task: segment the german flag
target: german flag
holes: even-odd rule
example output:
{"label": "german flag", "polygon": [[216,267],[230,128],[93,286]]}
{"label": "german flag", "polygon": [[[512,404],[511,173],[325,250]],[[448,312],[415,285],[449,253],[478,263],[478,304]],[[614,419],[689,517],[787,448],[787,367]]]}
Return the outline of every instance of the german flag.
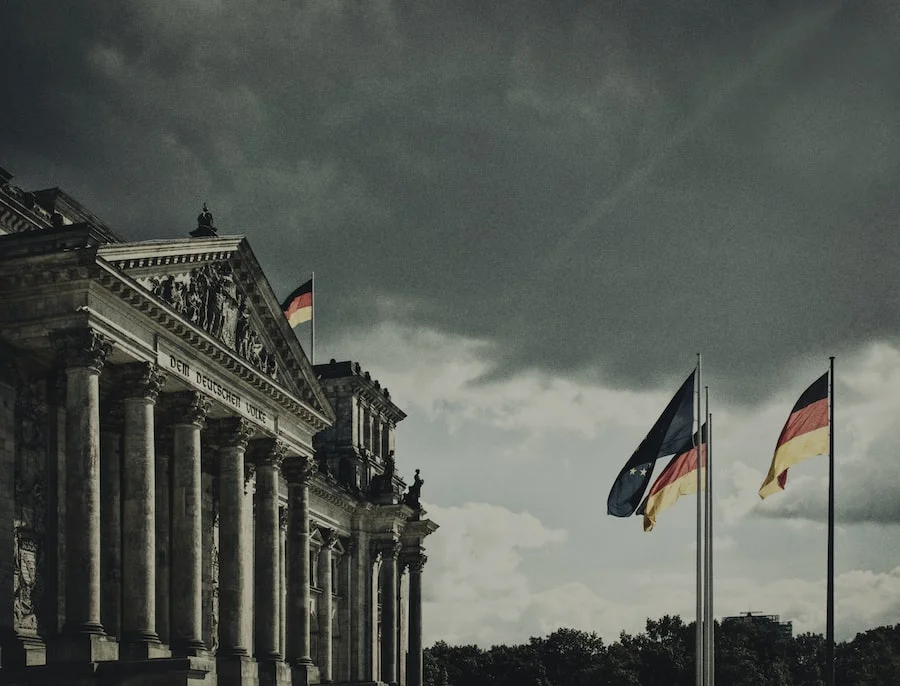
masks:
{"label": "german flag", "polygon": [[780,435],[769,472],[759,491],[760,498],[764,498],[778,491],[783,490],[786,483],[788,468],[810,457],[822,454],[827,454],[829,441],[828,384],[828,372],[807,388],[794,406]]}
{"label": "german flag", "polygon": [[696,432],[694,436],[694,447],[687,451],[674,456],[652,486],[647,497],[638,512],[643,515],[643,523],[644,531],[652,531],[655,525],[657,516],[661,511],[674,504],[679,497],[696,493],[697,489],[698,450],[702,453],[701,464],[701,482],[704,477],[703,472],[706,466],[706,424],[702,429],[702,443],[700,447],[696,446]]}
{"label": "german flag", "polygon": [[283,311],[289,323],[292,328],[301,323],[311,320],[313,313],[313,281],[310,279],[291,293],[285,300],[282,306]]}

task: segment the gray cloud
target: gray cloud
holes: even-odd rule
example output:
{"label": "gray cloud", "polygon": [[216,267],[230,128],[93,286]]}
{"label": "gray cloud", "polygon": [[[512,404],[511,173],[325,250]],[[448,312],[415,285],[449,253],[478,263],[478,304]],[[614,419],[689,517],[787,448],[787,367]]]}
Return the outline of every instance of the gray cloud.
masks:
{"label": "gray cloud", "polygon": [[496,342],[493,377],[535,367],[563,374],[595,374],[616,385],[655,385],[661,376],[680,377],[701,349],[723,395],[758,400],[788,366],[811,357],[839,353],[872,338],[896,338],[900,325],[892,284],[900,250],[894,180],[900,167],[900,84],[896,81],[900,23],[890,3],[700,2],[626,5],[616,2],[400,3],[264,2],[248,7],[224,2],[83,4],[57,13],[39,12],[33,3],[5,3],[0,20],[14,38],[0,46],[4,89],[18,94],[0,114],[4,136],[0,160],[27,186],[62,185],[129,238],[183,236],[204,199],[209,201],[223,230],[248,234],[277,291],[286,293],[312,269],[317,272],[322,346],[373,317],[375,297],[392,297],[407,304],[397,318]]}

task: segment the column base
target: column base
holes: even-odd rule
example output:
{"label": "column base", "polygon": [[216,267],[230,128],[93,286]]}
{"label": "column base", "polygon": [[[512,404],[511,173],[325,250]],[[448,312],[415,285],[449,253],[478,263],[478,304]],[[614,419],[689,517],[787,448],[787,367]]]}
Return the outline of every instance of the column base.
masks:
{"label": "column base", "polygon": [[218,686],[259,686],[259,677],[258,666],[255,660],[245,655],[226,655],[217,657],[216,661],[217,681]]}
{"label": "column base", "polygon": [[119,646],[115,639],[102,633],[93,633],[71,632],[62,634],[52,639],[48,645],[47,658],[47,663],[78,662],[91,662],[114,661],[119,659]]}
{"label": "column base", "polygon": [[210,654],[204,642],[198,639],[191,639],[189,640],[177,640],[172,642],[172,650],[173,656],[182,657],[204,657]]}
{"label": "column base", "polygon": [[172,657],[172,652],[168,646],[159,642],[141,641],[134,641],[120,646],[120,660],[137,661]]}
{"label": "column base", "polygon": [[280,655],[278,659],[269,659],[263,658],[257,660],[260,686],[292,686],[292,675],[290,666],[281,660]]}
{"label": "column base", "polygon": [[98,667],[99,683],[124,684],[131,686],[213,686],[216,682],[216,669],[215,660],[208,658],[180,657],[139,661],[104,663]]}
{"label": "column base", "polygon": [[290,666],[291,672],[291,682],[292,686],[307,686],[320,683],[320,675],[319,668],[311,662],[298,662]]}

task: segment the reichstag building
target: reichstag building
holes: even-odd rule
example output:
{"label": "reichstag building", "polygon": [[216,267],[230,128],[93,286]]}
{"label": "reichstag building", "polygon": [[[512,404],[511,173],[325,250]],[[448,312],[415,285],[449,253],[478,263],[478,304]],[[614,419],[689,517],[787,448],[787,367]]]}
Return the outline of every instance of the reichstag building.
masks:
{"label": "reichstag building", "polygon": [[245,237],[218,235],[209,212],[200,215],[197,228],[183,239],[127,242],[60,188],[24,192],[0,167],[0,584],[0,683],[14,685],[190,685],[422,684],[422,583],[425,538],[437,529],[419,504],[421,478],[406,483],[395,468],[395,427],[406,416],[383,386],[352,360],[311,366]]}

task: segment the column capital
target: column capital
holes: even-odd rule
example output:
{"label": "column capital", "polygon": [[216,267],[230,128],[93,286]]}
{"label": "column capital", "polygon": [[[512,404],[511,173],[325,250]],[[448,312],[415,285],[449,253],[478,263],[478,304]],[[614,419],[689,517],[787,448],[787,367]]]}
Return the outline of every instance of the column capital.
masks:
{"label": "column capital", "polygon": [[274,438],[266,437],[267,438],[258,439],[251,441],[248,447],[248,456],[253,463],[258,467],[273,467],[277,470],[281,469],[285,458],[285,454],[287,446],[282,442]]}
{"label": "column capital", "polygon": [[374,555],[379,556],[383,559],[389,559],[398,560],[402,547],[400,542],[392,539],[380,539],[371,542],[371,548]]}
{"label": "column capital", "polygon": [[402,552],[400,558],[400,562],[403,567],[407,568],[412,573],[421,573],[428,559],[426,555],[421,553],[410,553]]}
{"label": "column capital", "polygon": [[286,458],[283,463],[282,470],[289,484],[302,485],[308,485],[312,477],[316,470],[316,465],[314,460],[303,456]]}
{"label": "column capital", "polygon": [[122,397],[126,399],[141,399],[155,402],[168,376],[153,362],[137,362],[121,365],[115,368],[115,373],[122,390]]}
{"label": "column capital", "polygon": [[99,373],[106,362],[112,350],[113,343],[107,336],[89,327],[77,327],[72,328],[53,330],[49,334],[52,345],[62,357],[67,368],[87,368]]}
{"label": "column capital", "polygon": [[333,550],[339,538],[337,531],[335,529],[327,527],[319,527],[318,529],[323,541],[322,549]]}
{"label": "column capital", "polygon": [[235,417],[229,417],[221,419],[211,420],[208,423],[210,431],[210,441],[221,448],[233,447],[246,449],[249,441],[255,430],[254,426],[246,420]]}
{"label": "column capital", "polygon": [[169,422],[173,425],[192,425],[203,429],[206,419],[211,407],[211,400],[202,393],[195,391],[180,391],[174,393],[164,394],[163,399]]}

